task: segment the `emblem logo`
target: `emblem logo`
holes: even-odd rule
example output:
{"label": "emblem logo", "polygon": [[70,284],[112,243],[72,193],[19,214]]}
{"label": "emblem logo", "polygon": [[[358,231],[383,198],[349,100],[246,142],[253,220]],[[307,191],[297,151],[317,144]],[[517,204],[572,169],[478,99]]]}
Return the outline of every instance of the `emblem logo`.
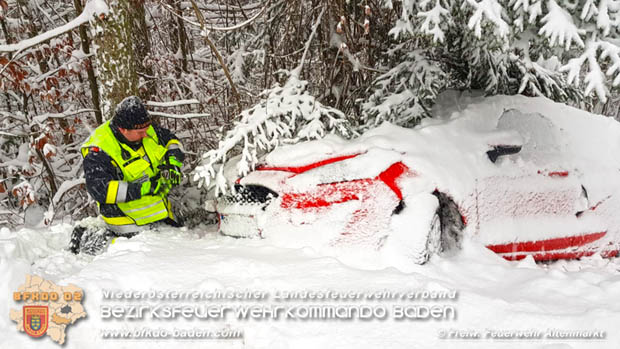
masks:
{"label": "emblem logo", "polygon": [[48,328],[48,306],[23,306],[23,317],[24,331],[29,335],[33,337],[40,337],[45,334]]}

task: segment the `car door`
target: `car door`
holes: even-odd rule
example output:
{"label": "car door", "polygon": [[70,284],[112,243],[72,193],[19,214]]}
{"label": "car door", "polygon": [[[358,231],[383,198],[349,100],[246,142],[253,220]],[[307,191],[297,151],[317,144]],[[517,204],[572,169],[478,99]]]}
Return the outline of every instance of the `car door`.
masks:
{"label": "car door", "polygon": [[570,162],[564,161],[561,131],[554,126],[552,122],[540,114],[524,114],[514,110],[508,110],[500,117],[497,130],[512,130],[520,133],[524,141],[517,144],[489,144],[488,157],[497,170],[494,174],[477,180],[475,194],[475,238],[500,254],[519,259],[531,254],[537,259],[552,258],[554,250],[563,251],[571,248],[580,243],[571,237],[597,233],[597,222],[580,219],[579,214],[588,208],[587,194],[581,184],[579,171],[571,167]]}

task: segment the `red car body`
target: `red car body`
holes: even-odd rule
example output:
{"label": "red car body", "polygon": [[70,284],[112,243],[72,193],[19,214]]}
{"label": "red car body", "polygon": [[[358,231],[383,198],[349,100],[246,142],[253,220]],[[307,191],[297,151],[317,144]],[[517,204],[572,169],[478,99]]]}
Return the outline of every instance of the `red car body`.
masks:
{"label": "red car body", "polygon": [[[507,260],[519,260],[530,256],[537,261],[578,258],[599,253],[604,257],[617,256],[620,246],[620,222],[615,218],[619,198],[612,190],[607,198],[591,203],[586,189],[580,180],[585,170],[576,168],[572,170],[525,166],[514,160],[490,175],[473,178],[469,192],[453,192],[447,183],[437,183],[434,188],[425,187],[428,193],[438,197],[438,211],[449,203],[452,209],[451,215],[458,218],[448,222],[441,221],[443,230],[448,223],[454,225],[460,235],[481,243]],[[426,176],[422,171],[402,161],[385,162],[377,175],[361,178],[357,175],[347,176],[347,166],[359,168],[365,152],[337,154],[305,162],[295,161],[295,165],[263,165],[236,182],[238,193],[217,200],[222,234],[237,236],[264,236],[270,225],[257,219],[268,210],[302,219],[288,219],[292,227],[306,224],[304,216],[316,218],[346,203],[355,202],[360,204],[340,220],[337,236],[329,241],[333,244],[345,244],[359,239],[359,235],[373,235],[375,230],[389,229],[390,220],[408,205],[405,187]],[[519,156],[523,144],[488,144],[486,156],[491,165],[499,159]],[[299,176],[313,176],[319,178],[311,185],[300,185],[294,181]],[[375,248],[380,248],[385,238],[380,236],[372,239]],[[324,173],[339,172],[340,178],[324,178]],[[265,191],[254,199],[249,191]],[[412,222],[422,215],[415,213],[409,213]],[[237,226],[241,217],[248,223]]]}

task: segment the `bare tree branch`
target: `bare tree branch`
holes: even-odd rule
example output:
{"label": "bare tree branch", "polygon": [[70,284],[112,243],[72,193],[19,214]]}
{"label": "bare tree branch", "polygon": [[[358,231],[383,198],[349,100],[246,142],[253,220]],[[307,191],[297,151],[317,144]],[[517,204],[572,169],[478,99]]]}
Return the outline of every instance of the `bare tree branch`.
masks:
{"label": "bare tree branch", "polygon": [[202,14],[198,8],[194,0],[190,0],[194,9],[195,13],[201,24],[202,33],[205,40],[213,52],[216,56],[230,84],[233,95],[237,102],[238,110],[238,114],[243,110],[241,102],[240,96],[233,81],[229,71],[222,57],[217,48],[209,38],[206,29],[206,23]]}
{"label": "bare tree branch", "polygon": [[312,41],[320,24],[321,20],[326,8],[324,6],[323,8],[317,19],[317,20],[313,26],[312,31],[309,38],[306,43],[303,55],[299,64],[292,72],[292,74],[294,74],[298,77],[299,77],[308,52]]}
{"label": "bare tree branch", "polygon": [[15,44],[0,45],[0,53],[17,53],[70,31],[89,21],[93,16],[97,16],[106,12],[108,8],[96,7],[93,3],[100,5],[105,4],[102,2],[92,1],[87,3],[82,13],[77,17],[68,23],[52,30],[48,31],[29,39],[23,40]]}

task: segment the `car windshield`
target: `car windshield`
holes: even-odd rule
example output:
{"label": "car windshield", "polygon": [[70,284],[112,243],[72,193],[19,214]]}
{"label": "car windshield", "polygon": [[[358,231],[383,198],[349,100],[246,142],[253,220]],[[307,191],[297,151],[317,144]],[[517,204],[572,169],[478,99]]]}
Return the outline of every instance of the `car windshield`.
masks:
{"label": "car windshield", "polygon": [[515,109],[510,109],[503,113],[498,122],[497,130],[513,130],[518,132],[523,138],[523,143],[522,148],[518,154],[512,155],[508,155],[508,157],[519,157],[525,161],[531,161],[536,164],[548,164],[558,157],[563,148],[562,144],[563,140],[560,129],[553,124],[548,118],[538,113],[523,113]]}

